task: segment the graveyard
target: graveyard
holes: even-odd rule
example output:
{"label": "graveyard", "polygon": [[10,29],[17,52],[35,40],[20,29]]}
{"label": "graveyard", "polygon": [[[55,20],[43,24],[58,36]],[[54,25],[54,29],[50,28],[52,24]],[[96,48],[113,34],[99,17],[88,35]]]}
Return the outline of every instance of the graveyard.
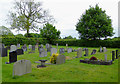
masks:
{"label": "graveyard", "polygon": [[[49,52],[48,51],[46,56],[43,54],[39,55],[39,48],[35,48],[34,52],[32,53],[28,53],[32,51],[30,50],[28,45],[26,45],[27,47],[27,51],[23,51],[25,52],[20,55],[17,55],[17,62],[9,63],[7,65],[7,62],[9,62],[9,54],[10,50],[7,51],[8,56],[2,57],[2,82],[118,82],[118,59],[114,59],[114,60],[111,65],[102,65],[94,64],[80,63],[80,60],[89,59],[93,56],[100,60],[104,60],[105,58],[105,54],[107,54],[107,60],[112,60],[112,51],[116,51],[118,49],[116,48],[107,48],[107,51],[105,52],[98,52],[99,48],[89,47],[82,47],[68,46],[67,49],[71,48],[69,52],[66,51],[66,46],[60,46],[52,45],[53,51],[56,47],[57,50],[56,53],[60,54],[60,49],[60,48],[64,48],[65,50],[65,52],[60,55],[64,55],[65,57],[65,62],[61,64],[50,64],[50,61],[51,53]],[[20,75],[12,75],[16,73],[14,73],[15,63],[17,64],[18,60],[19,62],[21,60],[27,60],[31,62],[31,66],[29,69],[29,73],[23,74],[19,76]],[[47,67],[36,67],[42,63],[38,60],[48,60],[45,62],[45,66]],[[82,49],[82,54],[80,57],[77,57],[77,49],[78,49],[80,48]],[[89,50],[88,55],[89,56],[84,56],[85,52],[83,49],[84,49],[86,48]],[[96,53],[92,55],[91,54],[92,50],[93,51],[94,48],[96,51]],[[46,52],[47,50],[45,47],[45,45],[42,45],[42,46]],[[19,45],[21,46],[17,49],[21,49],[23,45]],[[19,68],[19,66],[15,65],[21,70],[22,72],[22,68]],[[71,51],[71,49],[74,49],[74,51]],[[30,69],[31,67],[31,71]],[[41,56],[42,55],[44,56]]]}

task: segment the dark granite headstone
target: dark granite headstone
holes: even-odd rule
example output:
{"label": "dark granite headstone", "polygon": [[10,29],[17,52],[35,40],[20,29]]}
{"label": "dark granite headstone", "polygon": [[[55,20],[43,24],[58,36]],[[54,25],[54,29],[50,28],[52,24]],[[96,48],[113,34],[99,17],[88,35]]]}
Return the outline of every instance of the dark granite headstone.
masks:
{"label": "dark granite headstone", "polygon": [[17,52],[15,51],[11,51],[13,52],[9,52],[9,63],[12,63],[17,61]]}
{"label": "dark granite headstone", "polygon": [[112,51],[112,61],[114,61],[115,57],[115,51]]}
{"label": "dark granite headstone", "polygon": [[116,50],[116,59],[118,59],[118,50]]}
{"label": "dark granite headstone", "polygon": [[23,49],[17,49],[16,52],[17,50],[17,55],[21,55],[24,54],[24,53]]}
{"label": "dark granite headstone", "polygon": [[7,55],[7,48],[0,48],[0,53],[1,57],[6,57]]}

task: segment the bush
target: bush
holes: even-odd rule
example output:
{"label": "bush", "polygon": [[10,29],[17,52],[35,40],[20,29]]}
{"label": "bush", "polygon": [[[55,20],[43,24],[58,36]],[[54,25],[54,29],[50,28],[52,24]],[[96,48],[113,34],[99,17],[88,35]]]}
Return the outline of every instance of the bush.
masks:
{"label": "bush", "polygon": [[54,52],[50,58],[50,63],[56,64],[57,56],[60,54],[54,54]]}
{"label": "bush", "polygon": [[97,58],[93,56],[89,59],[92,60],[97,60]]}

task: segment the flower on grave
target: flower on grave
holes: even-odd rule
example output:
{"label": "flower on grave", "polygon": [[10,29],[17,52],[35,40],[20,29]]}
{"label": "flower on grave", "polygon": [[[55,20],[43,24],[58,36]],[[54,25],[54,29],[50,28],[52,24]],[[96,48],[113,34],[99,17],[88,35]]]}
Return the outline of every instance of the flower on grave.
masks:
{"label": "flower on grave", "polygon": [[94,56],[93,56],[89,59],[92,60],[96,60],[98,59]]}
{"label": "flower on grave", "polygon": [[56,62],[57,56],[60,54],[56,54],[54,52],[50,58],[50,62],[54,64],[56,64]]}

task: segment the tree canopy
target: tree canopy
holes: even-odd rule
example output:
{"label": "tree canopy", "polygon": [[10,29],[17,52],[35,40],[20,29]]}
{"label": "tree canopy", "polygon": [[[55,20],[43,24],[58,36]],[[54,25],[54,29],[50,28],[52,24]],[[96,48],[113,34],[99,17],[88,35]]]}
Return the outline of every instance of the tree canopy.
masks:
{"label": "tree canopy", "polygon": [[13,35],[12,31],[8,28],[4,26],[0,26],[0,35],[4,36],[7,35]]}
{"label": "tree canopy", "polygon": [[27,35],[29,35],[29,31],[31,30],[34,31],[38,31],[39,27],[38,28],[38,24],[44,24],[48,22],[51,23],[49,22],[54,22],[54,21],[53,17],[49,15],[47,10],[43,10],[42,5],[40,2],[36,2],[33,0],[29,1],[31,2],[26,1],[24,2],[23,0],[19,0],[19,3],[17,0],[14,4],[14,10],[15,8],[14,12],[12,11],[10,11],[9,16],[10,21],[11,29],[17,29],[17,31],[21,30],[23,31],[27,31]]}
{"label": "tree canopy", "polygon": [[40,33],[42,37],[47,39],[49,42],[50,44],[52,41],[53,40],[59,39],[60,35],[60,31],[55,28],[56,27],[51,24],[47,23],[48,24],[44,24],[46,25],[42,28],[44,29],[40,29]]}
{"label": "tree canopy", "polygon": [[97,5],[96,4],[95,8],[90,6],[91,7],[87,10],[86,10],[84,14],[82,14],[81,18],[79,20],[76,25],[76,30],[77,30],[79,34],[81,39],[89,39],[94,40],[102,38],[107,38],[107,36],[113,36],[114,33],[113,32],[112,22],[110,18],[110,16],[109,16],[105,13],[105,9],[103,12],[102,8],[101,8]]}

